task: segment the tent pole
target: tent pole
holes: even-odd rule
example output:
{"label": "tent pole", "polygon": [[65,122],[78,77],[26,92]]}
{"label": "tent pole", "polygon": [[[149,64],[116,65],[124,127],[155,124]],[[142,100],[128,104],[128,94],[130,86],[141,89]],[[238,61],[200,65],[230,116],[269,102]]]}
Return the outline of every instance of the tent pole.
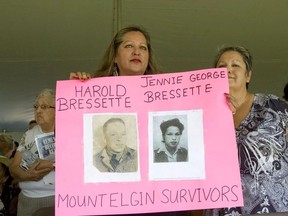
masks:
{"label": "tent pole", "polygon": [[114,0],[113,17],[113,35],[115,35],[122,27],[122,0]]}

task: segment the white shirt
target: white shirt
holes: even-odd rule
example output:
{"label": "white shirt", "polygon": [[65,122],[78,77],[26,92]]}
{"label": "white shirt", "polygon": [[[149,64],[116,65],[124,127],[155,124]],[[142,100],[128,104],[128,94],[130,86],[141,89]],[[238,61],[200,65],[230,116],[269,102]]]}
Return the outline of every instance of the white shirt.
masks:
{"label": "white shirt", "polygon": [[[55,171],[51,171],[47,176],[49,175],[50,178],[54,179],[54,184],[45,184],[44,180],[42,179],[38,181],[25,181],[19,182],[19,186],[21,189],[24,195],[28,197],[33,197],[33,198],[50,196],[55,195]],[[16,149],[21,152],[25,150],[26,149],[30,150],[32,153],[38,157],[38,152],[37,148],[35,144],[35,136],[43,133],[40,126],[38,125],[37,125],[30,130],[28,130],[25,134],[25,142]]]}

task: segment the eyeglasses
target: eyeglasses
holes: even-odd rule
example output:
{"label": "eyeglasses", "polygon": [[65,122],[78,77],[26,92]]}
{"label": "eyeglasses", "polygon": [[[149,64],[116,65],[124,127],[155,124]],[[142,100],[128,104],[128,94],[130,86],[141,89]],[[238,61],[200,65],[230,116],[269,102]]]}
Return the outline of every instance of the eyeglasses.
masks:
{"label": "eyeglasses", "polygon": [[36,104],[34,105],[33,106],[36,111],[39,107],[43,110],[49,109],[52,108],[56,108],[53,106],[41,104],[43,105],[41,105]]}

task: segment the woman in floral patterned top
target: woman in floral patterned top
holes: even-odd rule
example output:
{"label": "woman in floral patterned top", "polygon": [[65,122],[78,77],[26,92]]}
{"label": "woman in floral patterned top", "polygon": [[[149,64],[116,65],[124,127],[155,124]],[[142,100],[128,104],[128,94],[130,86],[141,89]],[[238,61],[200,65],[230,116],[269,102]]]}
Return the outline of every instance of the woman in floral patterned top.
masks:
{"label": "woman in floral patterned top", "polygon": [[248,91],[248,87],[252,73],[252,56],[246,48],[237,46],[235,47],[225,47],[221,49],[215,59],[215,67],[226,67],[228,71],[230,93],[227,97],[228,103],[233,113],[234,124],[236,132],[236,136],[243,193],[244,203],[243,207],[228,208],[222,209],[206,210],[204,214],[213,216],[220,215],[239,215],[262,214],[276,212],[288,212],[288,127],[288,105],[276,96],[269,94],[253,94]]}

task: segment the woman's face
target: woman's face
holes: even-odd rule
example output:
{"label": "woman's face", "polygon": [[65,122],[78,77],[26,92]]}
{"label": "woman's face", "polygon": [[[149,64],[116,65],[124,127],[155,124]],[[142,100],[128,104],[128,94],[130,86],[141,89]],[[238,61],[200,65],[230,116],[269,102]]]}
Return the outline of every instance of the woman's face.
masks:
{"label": "woman's face", "polygon": [[247,72],[245,63],[241,54],[236,51],[228,51],[224,53],[223,53],[220,58],[217,64],[217,68],[226,67],[228,71],[229,85],[231,90],[232,89],[238,89],[245,88],[246,90],[246,83],[250,81],[251,75],[251,71]]}
{"label": "woman's face", "polygon": [[175,126],[171,126],[167,128],[166,132],[163,137],[165,145],[171,148],[176,148],[178,146],[181,136],[181,134],[179,128]]}
{"label": "woman's face", "polygon": [[123,41],[118,48],[116,54],[115,59],[115,63],[117,63],[119,70],[119,75],[121,76],[138,75],[143,75],[145,72],[147,68],[149,59],[149,53],[146,39],[142,33],[137,31],[133,31],[125,34],[123,38]]}
{"label": "woman's face", "polygon": [[55,121],[55,108],[41,108],[41,106],[51,106],[55,107],[55,103],[51,98],[45,97],[40,97],[36,105],[40,106],[36,109],[35,110],[35,118],[37,122],[41,127],[47,125],[54,125]]}

